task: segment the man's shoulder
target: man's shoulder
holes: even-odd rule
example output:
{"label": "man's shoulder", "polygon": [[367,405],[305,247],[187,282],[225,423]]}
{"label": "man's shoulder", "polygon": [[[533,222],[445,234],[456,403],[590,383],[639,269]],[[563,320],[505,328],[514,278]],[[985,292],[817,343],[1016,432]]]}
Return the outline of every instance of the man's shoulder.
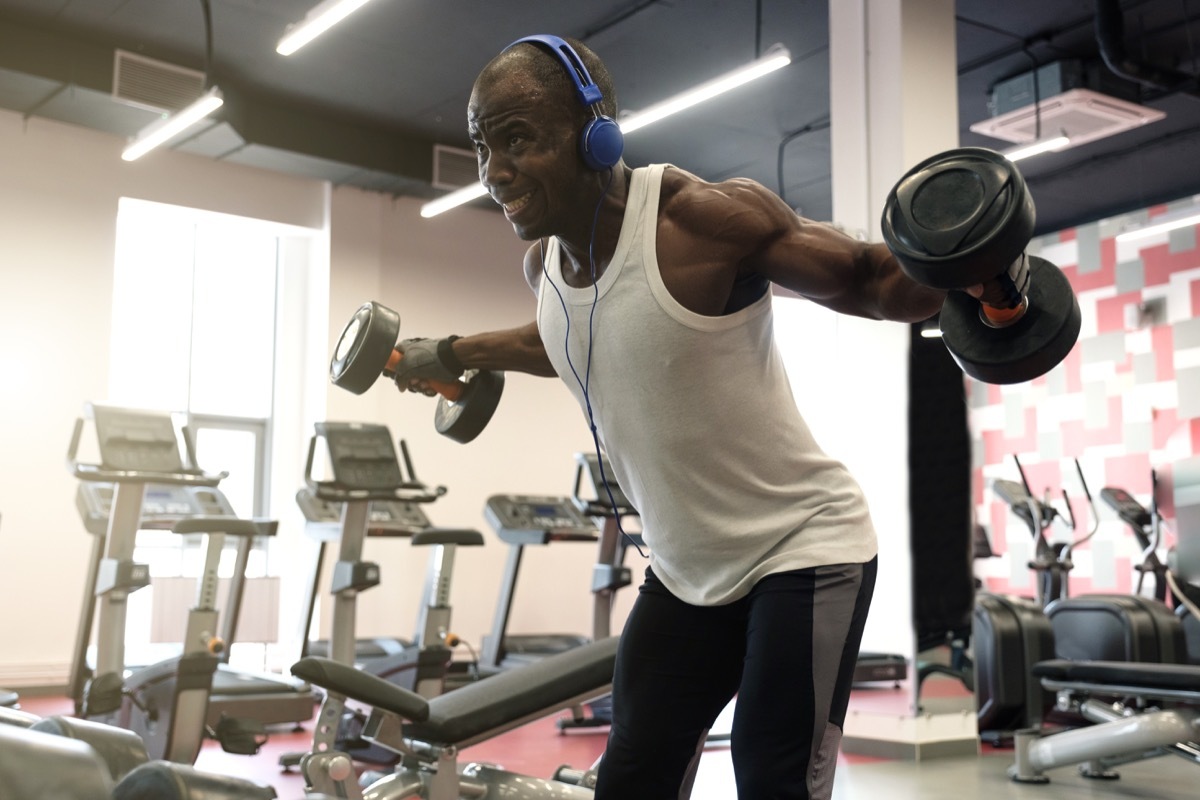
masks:
{"label": "man's shoulder", "polygon": [[690,218],[702,221],[714,214],[723,216],[745,210],[761,210],[771,194],[770,190],[757,181],[747,178],[730,178],[715,182],[711,182],[678,167],[669,166],[663,170],[660,192],[660,212],[676,218]]}

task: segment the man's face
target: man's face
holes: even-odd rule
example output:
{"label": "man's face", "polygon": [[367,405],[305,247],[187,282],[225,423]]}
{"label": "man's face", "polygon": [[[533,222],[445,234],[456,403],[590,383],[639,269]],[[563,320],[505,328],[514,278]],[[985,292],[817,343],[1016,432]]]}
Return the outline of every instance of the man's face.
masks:
{"label": "man's face", "polygon": [[577,152],[578,123],[574,106],[537,84],[525,69],[515,68],[477,81],[468,106],[468,129],[476,151],[480,180],[504,212],[520,239],[531,240],[562,232],[574,212],[580,193],[577,181],[585,168]]}

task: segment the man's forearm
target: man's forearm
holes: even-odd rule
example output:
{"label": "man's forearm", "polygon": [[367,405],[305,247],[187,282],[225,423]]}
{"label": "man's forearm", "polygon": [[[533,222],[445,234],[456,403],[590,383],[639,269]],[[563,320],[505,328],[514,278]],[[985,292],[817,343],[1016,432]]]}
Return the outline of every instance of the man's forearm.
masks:
{"label": "man's forearm", "polygon": [[455,340],[452,345],[454,352],[465,368],[523,372],[542,377],[553,377],[557,374],[547,356],[535,323],[517,328],[469,335]]}

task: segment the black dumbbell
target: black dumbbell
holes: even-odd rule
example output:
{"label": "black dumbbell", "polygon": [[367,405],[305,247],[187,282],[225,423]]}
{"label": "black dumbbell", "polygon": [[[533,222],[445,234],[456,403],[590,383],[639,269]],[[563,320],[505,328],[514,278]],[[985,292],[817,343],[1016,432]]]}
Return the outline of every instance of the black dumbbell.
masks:
{"label": "black dumbbell", "polygon": [[[357,310],[341,333],[330,366],[331,380],[335,385],[359,395],[368,390],[381,375],[393,377],[403,355],[395,346],[399,337],[400,321],[398,313],[376,302],[367,302]],[[485,370],[468,370],[464,375],[465,380],[447,381],[429,380],[429,384],[440,396],[435,414],[435,428],[444,435],[460,443],[466,443],[477,437],[491,419],[498,405],[504,385],[504,373]]]}
{"label": "black dumbbell", "polygon": [[1030,380],[1044,374],[1062,361],[1074,346],[1080,330],[1080,309],[1068,280],[1054,264],[1024,252],[1034,231],[1035,207],[1024,180],[1013,163],[999,153],[985,148],[956,148],[923,161],[906,174],[887,197],[882,222],[883,238],[907,275],[923,285],[946,290],[960,290],[981,284],[984,292],[978,300],[962,291],[950,291],[938,317],[945,345],[965,374],[989,383],[1008,384]]}

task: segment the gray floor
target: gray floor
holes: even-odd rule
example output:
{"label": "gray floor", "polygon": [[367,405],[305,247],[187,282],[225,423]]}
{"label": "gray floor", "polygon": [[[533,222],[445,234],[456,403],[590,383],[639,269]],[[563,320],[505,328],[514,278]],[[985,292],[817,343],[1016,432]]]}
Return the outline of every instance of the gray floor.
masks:
{"label": "gray floor", "polygon": [[[966,800],[972,798],[992,800],[1073,800],[1077,798],[1195,800],[1200,797],[1200,766],[1175,757],[1165,757],[1120,767],[1120,780],[1101,781],[1082,778],[1072,766],[1050,772],[1051,783],[1042,785],[1024,785],[1011,782],[1004,773],[1011,762],[1011,752],[986,751],[978,757],[934,759],[920,762],[841,763],[835,782],[834,800]],[[731,800],[736,797],[728,751],[710,751],[704,756],[691,800]]]}

